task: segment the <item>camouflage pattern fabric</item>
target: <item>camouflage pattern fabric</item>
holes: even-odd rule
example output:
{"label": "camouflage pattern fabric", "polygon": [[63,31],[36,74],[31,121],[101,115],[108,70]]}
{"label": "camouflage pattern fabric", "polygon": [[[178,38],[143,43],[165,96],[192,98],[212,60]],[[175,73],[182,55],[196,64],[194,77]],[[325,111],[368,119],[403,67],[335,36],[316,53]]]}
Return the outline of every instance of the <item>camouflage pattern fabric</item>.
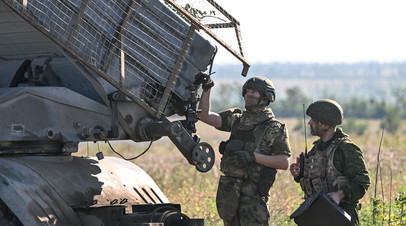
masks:
{"label": "camouflage pattern fabric", "polygon": [[269,215],[266,203],[267,199],[259,196],[257,192],[256,184],[249,181],[244,181],[242,185],[241,194],[239,201],[239,206],[237,214],[233,218],[229,219],[225,219],[223,218],[225,226],[268,226],[268,221]]}
{"label": "camouflage pattern fabric", "polygon": [[[245,167],[236,167],[232,155],[233,151],[241,151],[258,152],[266,155],[283,154],[290,156],[290,148],[287,131],[284,125],[275,119],[271,109],[267,108],[260,112],[252,113],[246,111],[242,112],[238,109],[230,109],[219,113],[222,119],[222,125],[219,130],[231,132],[230,139],[225,147],[223,158],[220,164],[222,172],[228,177],[242,179],[243,183],[241,188],[231,188],[233,186],[224,186],[224,180],[222,177],[219,186],[219,190],[216,198],[219,215],[224,221],[224,225],[231,225],[235,226],[242,225],[268,225],[269,214],[266,204],[269,190],[275,179],[276,169],[268,168],[256,163],[250,163]],[[238,199],[238,208],[236,212],[232,214],[226,212],[232,210],[228,207],[235,207],[235,199]],[[240,198],[231,198],[237,196],[225,193],[234,193],[241,189]],[[227,191],[221,187],[228,187],[231,189]],[[258,137],[262,137],[262,140],[257,140]]]}
{"label": "camouflage pattern fabric", "polygon": [[235,158],[234,157],[235,152],[237,152],[244,149],[244,142],[240,140],[229,140],[226,145],[223,156],[220,163],[220,170],[227,176],[235,177],[237,178],[246,179],[247,177],[247,166],[243,166],[243,167],[239,166]]}
{"label": "camouflage pattern fabric", "polygon": [[236,217],[238,213],[239,201],[241,194],[243,180],[241,179],[228,176],[220,176],[216,199],[216,205],[218,210],[219,216],[223,219],[227,220],[231,220]]}
{"label": "camouflage pattern fabric", "polygon": [[240,204],[239,213],[241,225],[268,225],[268,221],[269,215],[266,203],[267,200],[263,199],[258,193],[256,184],[249,181],[244,181],[242,192],[240,200]]}
{"label": "camouflage pattern fabric", "polygon": [[243,112],[237,108],[233,108],[218,113],[222,119],[222,126],[217,130],[231,132],[230,140],[237,139],[245,141],[244,148],[245,150],[254,151],[255,147],[255,140],[256,134],[253,133],[256,126],[272,119],[270,127],[267,129],[264,137],[260,144],[260,149],[261,153],[268,155],[282,154],[291,155],[291,148],[289,142],[288,131],[284,124],[275,119],[271,109],[267,108],[262,113],[249,113],[245,111]]}
{"label": "camouflage pattern fabric", "polygon": [[[345,193],[345,198],[338,204],[351,216],[353,225],[358,225],[357,205],[359,200],[363,197],[370,184],[370,180],[363,156],[361,149],[347,139],[339,144],[334,154],[333,162],[335,167],[342,175],[346,176],[350,180],[340,189]],[[323,151],[327,149],[335,139],[339,138],[348,137],[339,127],[337,129],[333,136],[329,141],[325,142],[318,140],[314,142],[314,146],[308,154],[314,156],[316,149]]]}
{"label": "camouflage pattern fabric", "polygon": [[304,167],[303,178],[300,179],[300,184],[305,194],[305,199],[309,198],[314,194],[318,192],[322,192],[327,193],[331,191],[336,191],[342,188],[348,182],[348,178],[340,173],[335,167],[333,163],[334,155],[336,150],[340,143],[346,140],[350,140],[346,137],[341,138],[337,138],[325,149],[319,152],[317,149],[317,144],[312,152],[312,153],[304,158]]}

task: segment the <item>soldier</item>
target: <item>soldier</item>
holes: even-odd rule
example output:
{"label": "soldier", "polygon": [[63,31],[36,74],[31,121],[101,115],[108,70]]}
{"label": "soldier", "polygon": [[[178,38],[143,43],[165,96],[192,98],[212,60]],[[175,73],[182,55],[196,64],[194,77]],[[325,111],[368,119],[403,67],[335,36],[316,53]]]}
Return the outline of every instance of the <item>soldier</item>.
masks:
{"label": "soldier", "polygon": [[216,113],[210,111],[210,90],[214,84],[210,79],[202,85],[203,91],[199,105],[201,111],[198,115],[200,120],[222,131],[231,132],[229,140],[220,144],[219,151],[223,154],[220,165],[221,174],[216,199],[216,203],[219,215],[223,220],[225,226],[268,225],[269,213],[266,204],[269,196],[268,192],[274,181],[277,169],[285,170],[289,167],[290,147],[288,139],[288,133],[285,125],[276,120],[271,109],[266,107],[275,100],[275,91],[273,83],[269,79],[262,77],[254,77],[247,80],[242,88],[242,95],[245,101],[245,111],[235,108]]}
{"label": "soldier", "polygon": [[311,133],[314,137],[319,135],[320,139],[314,142],[314,146],[304,159],[302,168],[303,172],[301,172],[300,159],[298,156],[296,163],[292,163],[290,167],[290,171],[296,182],[300,182],[301,187],[305,194],[305,200],[317,192],[325,192],[329,197],[346,211],[351,217],[351,225],[358,225],[359,221],[357,211],[357,206],[358,202],[364,195],[370,184],[369,176],[365,164],[362,152],[348,137],[341,128],[335,128],[343,122],[343,112],[341,107],[337,102],[327,99],[323,99],[313,102],[306,111],[306,114],[311,117],[309,124]]}

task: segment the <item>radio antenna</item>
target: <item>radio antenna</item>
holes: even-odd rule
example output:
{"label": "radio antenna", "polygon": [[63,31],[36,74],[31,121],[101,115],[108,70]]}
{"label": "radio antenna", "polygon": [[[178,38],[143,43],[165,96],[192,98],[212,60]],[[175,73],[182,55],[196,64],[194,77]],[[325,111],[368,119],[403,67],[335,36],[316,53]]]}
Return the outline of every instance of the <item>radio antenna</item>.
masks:
{"label": "radio antenna", "polygon": [[303,104],[303,116],[304,130],[305,146],[305,155],[307,155],[307,134],[306,127],[305,112],[305,104]]}

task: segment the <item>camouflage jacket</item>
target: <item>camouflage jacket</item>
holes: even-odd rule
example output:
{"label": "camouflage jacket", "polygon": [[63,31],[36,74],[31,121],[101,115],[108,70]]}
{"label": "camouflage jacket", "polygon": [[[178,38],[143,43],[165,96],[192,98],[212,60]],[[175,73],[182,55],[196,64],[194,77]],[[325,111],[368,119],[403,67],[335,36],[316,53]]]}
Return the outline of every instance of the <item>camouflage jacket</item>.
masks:
{"label": "camouflage jacket", "polygon": [[255,132],[256,127],[266,124],[271,124],[266,129],[265,133],[257,151],[263,154],[269,155],[284,154],[290,156],[291,154],[291,150],[288,138],[288,132],[285,125],[276,120],[271,109],[267,108],[263,112],[257,113],[250,113],[246,111],[242,112],[239,108],[232,108],[218,113],[222,119],[222,126],[218,130],[231,132],[230,139],[240,139],[246,142],[245,149],[252,152],[256,148],[255,139],[259,136]]}
{"label": "camouflage jacket", "polygon": [[[339,144],[334,154],[333,162],[335,167],[342,175],[346,176],[349,180],[347,184],[340,189],[344,192],[345,196],[344,200],[353,203],[357,203],[359,199],[363,197],[370,184],[370,180],[361,149],[349,140],[345,140]],[[313,147],[308,154],[310,155],[314,155],[316,150],[322,151],[326,150],[328,146],[330,146],[332,142],[338,138],[349,137],[338,127],[332,138],[328,141],[324,142],[320,139],[314,142],[314,146]]]}

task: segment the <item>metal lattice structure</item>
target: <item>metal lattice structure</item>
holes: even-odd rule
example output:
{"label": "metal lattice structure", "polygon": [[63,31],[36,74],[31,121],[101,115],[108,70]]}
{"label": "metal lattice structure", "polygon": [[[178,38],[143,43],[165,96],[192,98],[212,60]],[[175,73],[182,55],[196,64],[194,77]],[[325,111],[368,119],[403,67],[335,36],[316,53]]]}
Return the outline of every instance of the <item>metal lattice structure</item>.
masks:
{"label": "metal lattice structure", "polygon": [[[190,19],[215,40],[239,60],[241,61],[244,67],[241,75],[246,76],[250,65],[245,57],[239,21],[230,14],[214,0],[174,0],[165,0],[168,2],[180,11],[183,11],[183,14]],[[219,38],[220,35],[216,32],[218,30],[227,31],[228,34],[235,33],[235,39],[224,40]],[[190,15],[194,17],[193,19],[189,17]],[[189,13],[185,13],[186,10]]]}
{"label": "metal lattice structure", "polygon": [[[139,104],[151,114],[158,118],[163,115],[168,101],[173,93],[185,101],[190,98],[190,93],[183,90],[193,82],[194,76],[198,71],[205,71],[212,58],[216,48],[198,33],[197,29],[203,30],[244,63],[243,76],[247,71],[249,66],[243,55],[243,50],[240,40],[239,23],[217,4],[212,0],[202,1],[206,4],[196,6],[205,8],[207,6],[211,7],[210,12],[217,10],[217,17],[221,15],[227,23],[215,23],[203,24],[201,18],[192,16],[189,12],[171,0],[123,0],[117,1],[91,0],[1,0],[6,4],[17,14],[50,39],[59,45],[62,49],[79,62],[99,75],[131,99]],[[240,53],[234,50],[208,28],[234,27],[239,41]],[[14,51],[9,51],[4,48],[1,57],[7,60],[21,57],[20,52],[15,48],[27,43],[27,39],[19,42],[5,43]],[[56,55],[61,53],[45,49],[36,51],[34,46],[32,56],[37,57],[43,55]],[[36,37],[28,28],[27,36]],[[22,53],[27,54],[27,48]],[[20,31],[15,31],[17,36]],[[7,36],[11,37],[7,31]]]}
{"label": "metal lattice structure", "polygon": [[[212,46],[197,34],[192,27],[161,2],[156,0],[145,0],[133,1],[129,0],[117,1],[91,0],[52,0],[32,1],[26,0],[22,1],[4,0],[10,7],[22,17],[76,58],[146,109],[152,114],[160,117],[171,92],[176,81],[183,63],[194,65],[196,71],[206,69],[207,64],[196,62],[190,52],[187,56],[188,45],[192,40],[203,42],[202,47],[214,50]],[[184,62],[187,57],[192,58]],[[201,53],[202,49],[196,51]]]}

